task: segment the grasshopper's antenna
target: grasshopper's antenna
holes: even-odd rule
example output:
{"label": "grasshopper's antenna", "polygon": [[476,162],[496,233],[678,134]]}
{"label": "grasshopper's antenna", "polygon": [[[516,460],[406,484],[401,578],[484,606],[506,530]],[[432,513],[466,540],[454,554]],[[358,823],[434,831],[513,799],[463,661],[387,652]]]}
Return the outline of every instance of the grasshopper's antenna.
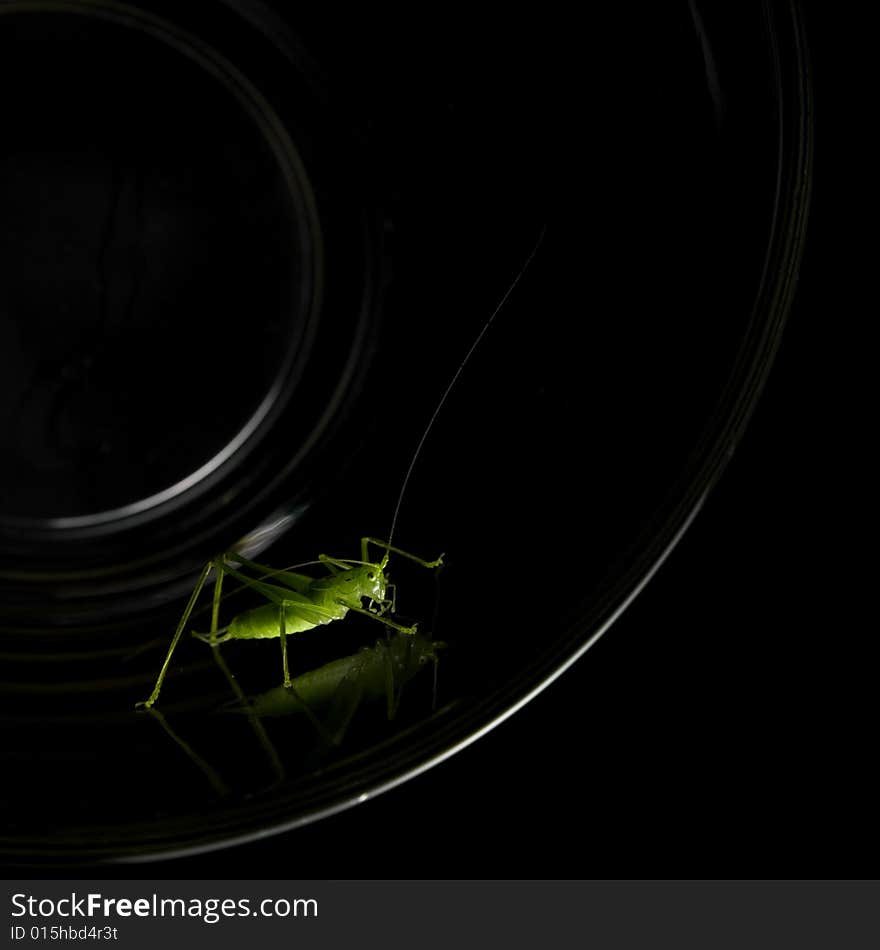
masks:
{"label": "grasshopper's antenna", "polygon": [[447,399],[462,373],[494,321],[518,285],[533,261],[544,239],[547,228],[545,223],[527,258],[472,344],[450,380],[438,402],[423,432],[405,473],[395,507],[388,536],[389,546],[393,538],[401,506],[413,471],[427,439]]}

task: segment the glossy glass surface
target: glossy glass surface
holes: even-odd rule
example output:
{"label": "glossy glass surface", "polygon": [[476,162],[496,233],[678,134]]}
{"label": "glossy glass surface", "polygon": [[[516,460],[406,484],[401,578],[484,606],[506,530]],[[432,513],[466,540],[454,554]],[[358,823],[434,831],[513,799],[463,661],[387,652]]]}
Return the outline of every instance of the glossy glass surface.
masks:
{"label": "glossy glass surface", "polygon": [[[743,4],[722,13],[698,3],[597,12],[588,31],[550,8],[535,16],[396,10],[340,11],[229,3],[140,3],[125,23],[114,3],[0,3],[0,45],[26,35],[44,65],[37,93],[13,92],[21,133],[0,147],[0,167],[26,168],[20,142],[54,161],[50,180],[84,211],[38,229],[25,209],[5,231],[0,320],[26,354],[4,347],[0,360],[26,370],[4,407],[5,521],[0,539],[0,739],[4,760],[0,845],[8,858],[31,861],[155,855],[216,846],[300,823],[354,803],[438,761],[515,709],[583,651],[636,593],[686,526],[735,446],[773,357],[796,278],[809,193],[809,86],[798,10],[784,3]],[[383,696],[354,702],[354,674],[311,712],[254,718],[235,712],[236,689],[204,645],[186,638],[175,657],[155,717],[133,709],[149,692],[201,562],[242,538],[273,567],[313,560],[320,553],[357,559],[362,535],[387,536],[405,472],[446,385],[545,231],[532,262],[456,382],[419,453],[401,508],[393,542],[424,557],[448,556],[439,577],[403,559],[391,559],[399,615],[443,643],[438,665],[398,667],[399,709],[391,722]],[[33,116],[83,42],[94,43],[93,96],[52,134],[78,156],[74,176]],[[371,650],[384,635],[375,620],[354,617],[296,637],[289,651],[294,676]],[[281,682],[277,639],[224,646],[222,660],[244,694],[258,696]],[[45,349],[21,336],[61,308],[68,280],[82,290],[69,301],[76,334],[40,330]],[[89,516],[181,484],[173,499],[99,524]],[[39,294],[24,280],[22,233],[49,262]],[[124,366],[147,334],[158,396]],[[53,490],[49,448],[94,492]],[[159,197],[139,182],[161,180],[163,161],[177,197],[159,230]],[[44,428],[8,404],[41,393]],[[349,699],[356,709],[338,747],[325,739]],[[25,201],[45,179],[31,174],[28,193],[2,182],[4,206]],[[69,259],[57,250],[72,216],[84,235]],[[203,83],[208,91],[196,134],[185,120]],[[248,593],[223,605],[225,617],[260,602]],[[262,405],[268,408],[239,445],[233,442]],[[206,475],[199,467],[226,451],[223,463]],[[183,291],[162,281],[176,266]],[[128,68],[111,81],[113,56]],[[111,449],[100,454],[106,418]],[[150,149],[138,144],[148,118]],[[153,457],[161,474],[141,472]]]}

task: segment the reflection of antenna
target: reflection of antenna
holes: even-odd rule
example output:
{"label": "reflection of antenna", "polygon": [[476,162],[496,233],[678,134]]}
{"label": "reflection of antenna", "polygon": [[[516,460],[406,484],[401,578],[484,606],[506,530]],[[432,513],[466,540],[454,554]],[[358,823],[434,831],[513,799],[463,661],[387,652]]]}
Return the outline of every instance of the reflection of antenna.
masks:
{"label": "reflection of antenna", "polygon": [[390,529],[388,533],[388,544],[390,545],[393,538],[400,509],[411,476],[429,434],[454,386],[495,319],[507,302],[534,259],[544,239],[547,228],[545,224],[524,263],[475,339],[444,390],[424,430],[411,459],[403,479],[393,514]]}

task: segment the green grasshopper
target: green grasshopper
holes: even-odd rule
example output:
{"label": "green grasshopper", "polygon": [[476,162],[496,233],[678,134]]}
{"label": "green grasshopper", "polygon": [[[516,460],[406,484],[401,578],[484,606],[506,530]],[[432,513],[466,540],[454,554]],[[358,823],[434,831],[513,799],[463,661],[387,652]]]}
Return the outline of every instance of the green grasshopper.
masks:
{"label": "green grasshopper", "polygon": [[[151,708],[158,699],[172,657],[211,571],[215,572],[211,627],[209,634],[193,634],[213,647],[230,640],[280,638],[284,688],[292,686],[287,655],[287,636],[305,631],[342,619],[352,612],[377,620],[387,628],[403,634],[416,634],[416,626],[403,626],[385,615],[394,609],[394,599],[387,596],[394,586],[388,584],[385,570],[392,552],[429,569],[442,567],[442,556],[430,561],[373,538],[366,537],[361,540],[361,560],[340,559],[321,554],[318,561],[330,571],[327,576],[315,578],[288,570],[274,570],[233,553],[226,553],[208,562],[203,569],[179,623],[150,697],[137,705]],[[237,615],[225,628],[218,627],[223,580],[228,574],[266,598],[268,603]],[[378,561],[370,561],[369,545],[381,547],[385,552]],[[239,564],[263,576],[261,580],[248,577],[232,564]]]}
{"label": "green grasshopper", "polygon": [[[414,635],[417,627],[401,625],[386,615],[394,612],[394,597],[388,598],[389,586],[385,571],[392,552],[426,568],[438,568],[443,564],[442,555],[434,560],[427,560],[393,546],[391,542],[408,483],[424,445],[449,395],[476,349],[532,262],[544,238],[546,227],[541,232],[528,257],[465,355],[440,398],[420,438],[403,479],[392,518],[387,542],[367,537],[362,539],[360,560],[344,559],[321,555],[318,561],[330,572],[325,576],[316,578],[289,570],[278,571],[251,561],[234,552],[228,552],[208,562],[203,569],[179,623],[151,695],[139,705],[151,709],[158,699],[171,659],[211,572],[215,573],[210,633],[195,635],[215,648],[231,639],[280,638],[284,689],[292,689],[287,654],[287,636],[305,631],[343,619],[351,612],[372,618],[398,634]],[[219,628],[219,610],[223,580],[227,574],[267,599],[268,603],[238,615],[225,627]],[[383,549],[384,553],[378,561],[369,558],[369,545]],[[238,568],[245,567],[260,577],[250,577]]]}

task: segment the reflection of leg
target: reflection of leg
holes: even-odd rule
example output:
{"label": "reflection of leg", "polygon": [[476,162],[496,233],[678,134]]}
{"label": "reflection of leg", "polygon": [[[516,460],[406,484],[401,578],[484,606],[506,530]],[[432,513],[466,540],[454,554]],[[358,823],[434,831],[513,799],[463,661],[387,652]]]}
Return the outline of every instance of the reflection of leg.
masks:
{"label": "reflection of leg", "polygon": [[282,603],[279,608],[279,627],[282,656],[283,674],[283,684],[285,688],[291,688],[291,680],[289,672],[287,648],[285,609],[286,605]]}
{"label": "reflection of leg", "polygon": [[432,712],[436,712],[438,701],[438,692],[439,662],[438,651],[446,648],[446,643],[441,641],[434,642],[431,660],[434,668],[433,673],[432,706]]}
{"label": "reflection of leg", "polygon": [[219,647],[215,646],[212,652],[216,663],[225,677],[241,706],[247,710],[248,720],[260,744],[267,756],[275,773],[278,782],[284,781],[285,772],[282,762],[261,721],[254,711],[243,691],[223,658]]}
{"label": "reflection of leg", "polygon": [[169,725],[159,710],[147,707],[147,712],[157,720],[165,732],[204,774],[218,795],[229,795],[229,789],[214,768],[204,759],[195,752],[190,745],[183,740]]}
{"label": "reflection of leg", "polygon": [[203,569],[188,602],[177,628],[153,690],[149,698],[145,702],[137,704],[149,709],[157,700],[172,656],[176,648],[196,603],[214,563],[209,561]]}
{"label": "reflection of leg", "polygon": [[282,655],[283,677],[283,687],[298,700],[307,717],[322,737],[327,738],[326,732],[309,707],[299,696],[294,687],[289,671],[287,648],[286,623],[286,610],[287,604],[283,603],[279,606],[279,630]]}
{"label": "reflection of leg", "polygon": [[363,666],[356,659],[352,667],[339,684],[334,692],[322,730],[323,735],[334,746],[340,745],[346,733],[350,723],[360,704],[364,693]]}
{"label": "reflection of leg", "polygon": [[394,719],[398,709],[400,698],[400,690],[396,688],[392,652],[386,644],[377,644],[377,649],[381,648],[383,664],[383,676],[385,684],[387,717],[389,721]]}

